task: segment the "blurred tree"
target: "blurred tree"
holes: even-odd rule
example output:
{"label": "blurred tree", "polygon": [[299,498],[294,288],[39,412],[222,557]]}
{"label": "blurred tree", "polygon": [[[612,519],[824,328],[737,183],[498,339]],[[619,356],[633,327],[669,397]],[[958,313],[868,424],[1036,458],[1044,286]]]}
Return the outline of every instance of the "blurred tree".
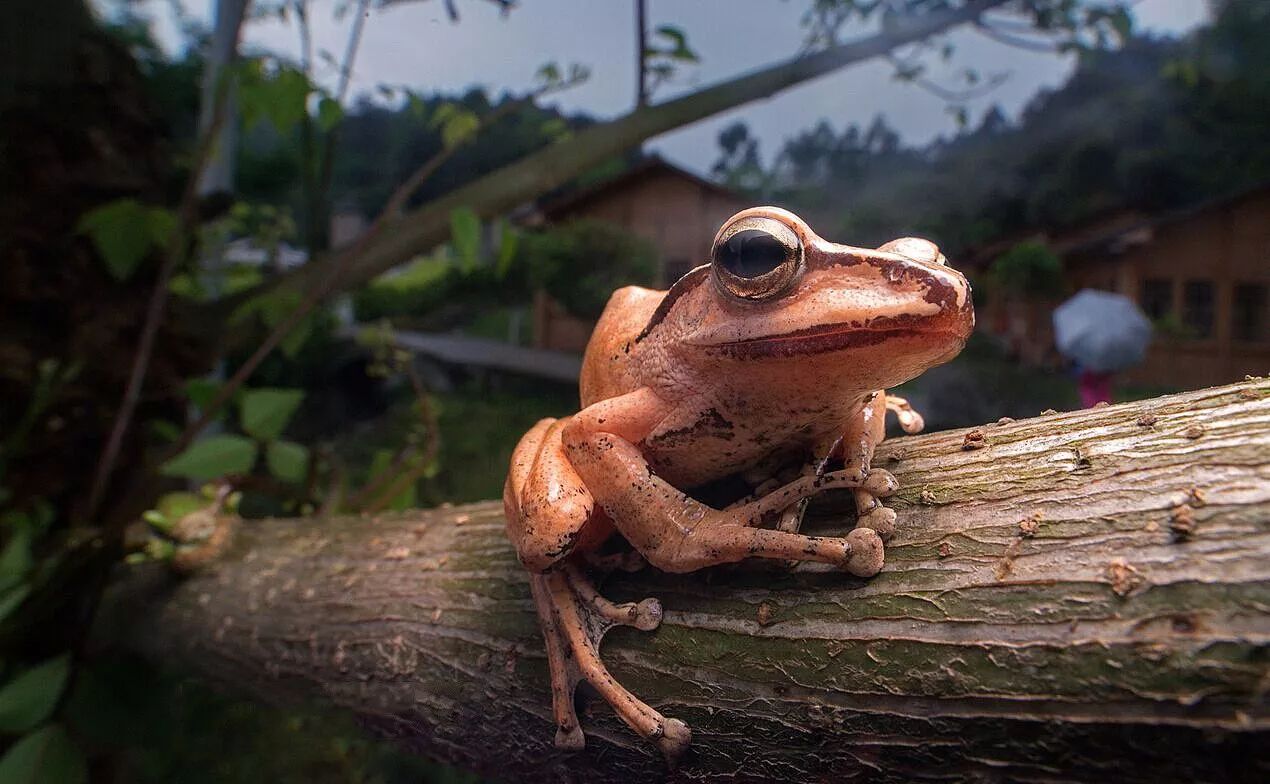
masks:
{"label": "blurred tree", "polygon": [[655,279],[657,254],[651,243],[612,224],[593,220],[580,220],[526,235],[521,243],[519,263],[527,270],[533,283],[541,286],[572,313],[588,319],[598,318],[613,291],[623,285],[651,285]]}
{"label": "blurred tree", "polygon": [[995,287],[1006,293],[1027,299],[1057,296],[1063,291],[1062,263],[1058,256],[1043,243],[1035,241],[1028,241],[1016,245],[993,262],[990,271]]}
{"label": "blurred tree", "polygon": [[[1270,179],[1270,152],[1258,140],[1270,136],[1270,63],[1263,43],[1270,34],[1270,6],[1255,0],[1234,0],[1221,6],[1212,24],[1181,40],[1138,35],[1115,51],[1080,51],[1078,66],[1066,83],[1033,99],[1014,123],[993,105],[974,129],[912,149],[893,144],[883,127],[867,133],[852,125],[839,132],[825,120],[785,141],[766,174],[754,174],[750,181],[764,183],[766,197],[809,212],[838,215],[839,230],[854,243],[877,243],[901,234],[922,233],[936,237],[950,253],[1015,233],[1069,226],[1113,209],[1132,208],[1153,211],[1181,207]],[[730,152],[721,139],[722,161]]]}

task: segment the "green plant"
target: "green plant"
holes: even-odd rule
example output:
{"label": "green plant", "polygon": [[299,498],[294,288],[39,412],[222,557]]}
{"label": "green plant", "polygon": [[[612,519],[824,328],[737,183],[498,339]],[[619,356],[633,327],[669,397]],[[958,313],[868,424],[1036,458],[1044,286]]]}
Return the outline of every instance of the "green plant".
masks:
{"label": "green plant", "polygon": [[1042,242],[1026,241],[1016,245],[993,262],[990,271],[996,285],[1005,292],[1029,298],[1041,298],[1061,294],[1063,286],[1061,259]]}
{"label": "green plant", "polygon": [[524,236],[518,261],[526,268],[531,281],[544,289],[575,315],[593,319],[599,316],[614,289],[624,285],[650,285],[655,278],[657,252],[651,243],[610,223],[596,220],[580,220]]}

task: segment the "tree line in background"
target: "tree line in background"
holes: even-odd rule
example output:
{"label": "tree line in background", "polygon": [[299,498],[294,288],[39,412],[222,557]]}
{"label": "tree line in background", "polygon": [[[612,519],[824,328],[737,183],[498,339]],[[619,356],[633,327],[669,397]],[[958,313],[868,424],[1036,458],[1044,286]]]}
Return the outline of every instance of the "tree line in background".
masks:
{"label": "tree line in background", "polygon": [[719,135],[720,153],[712,172],[724,182],[761,200],[785,204],[820,221],[829,235],[866,246],[907,234],[936,237],[951,256],[1003,238],[1069,227],[1124,207],[1153,213],[1193,205],[1270,179],[1270,47],[1270,6],[1258,0],[1235,0],[1219,5],[1214,21],[1183,39],[1135,35],[1120,49],[1083,52],[1074,73],[1061,87],[1036,95],[1013,123],[994,105],[970,129],[924,146],[904,146],[899,132],[878,116],[869,125],[847,124],[840,132],[828,119],[787,139],[765,166],[757,143],[743,122],[732,125]]}

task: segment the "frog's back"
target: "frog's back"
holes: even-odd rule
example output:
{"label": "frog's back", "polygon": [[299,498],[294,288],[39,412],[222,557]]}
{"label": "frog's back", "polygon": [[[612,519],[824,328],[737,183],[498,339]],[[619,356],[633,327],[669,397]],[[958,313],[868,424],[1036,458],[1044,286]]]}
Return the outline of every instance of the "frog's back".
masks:
{"label": "frog's back", "polygon": [[580,394],[582,407],[632,391],[637,385],[631,372],[631,353],[636,339],[668,292],[632,286],[615,290],[596,325],[585,352],[580,378]]}

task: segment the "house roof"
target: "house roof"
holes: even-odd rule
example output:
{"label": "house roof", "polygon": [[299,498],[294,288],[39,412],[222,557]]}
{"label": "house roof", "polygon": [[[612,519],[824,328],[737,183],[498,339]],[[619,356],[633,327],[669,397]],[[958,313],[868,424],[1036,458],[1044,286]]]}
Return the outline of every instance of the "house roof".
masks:
{"label": "house roof", "polygon": [[554,198],[549,198],[538,205],[538,212],[550,219],[574,210],[584,204],[628,187],[640,181],[659,174],[667,174],[686,180],[703,189],[738,202],[746,201],[744,197],[728,188],[675,165],[656,155],[649,155],[633,166],[616,175]]}
{"label": "house roof", "polygon": [[968,256],[967,265],[984,267],[996,257],[1020,242],[1031,240],[1040,240],[1065,259],[1078,262],[1096,257],[1102,259],[1150,241],[1158,230],[1166,226],[1184,221],[1209,211],[1225,208],[1246,198],[1270,193],[1270,182],[1262,182],[1179,208],[1151,215],[1134,209],[1120,209],[1097,215],[1072,227],[1053,232],[1040,229],[1021,232],[976,248]]}
{"label": "house roof", "polygon": [[1096,257],[1100,258],[1121,253],[1132,247],[1150,242],[1159,229],[1185,221],[1208,212],[1227,208],[1247,198],[1270,194],[1270,182],[1263,182],[1233,191],[1180,208],[1149,216],[1113,231],[1108,231],[1078,244],[1074,244],[1064,250],[1063,255],[1079,261]]}

